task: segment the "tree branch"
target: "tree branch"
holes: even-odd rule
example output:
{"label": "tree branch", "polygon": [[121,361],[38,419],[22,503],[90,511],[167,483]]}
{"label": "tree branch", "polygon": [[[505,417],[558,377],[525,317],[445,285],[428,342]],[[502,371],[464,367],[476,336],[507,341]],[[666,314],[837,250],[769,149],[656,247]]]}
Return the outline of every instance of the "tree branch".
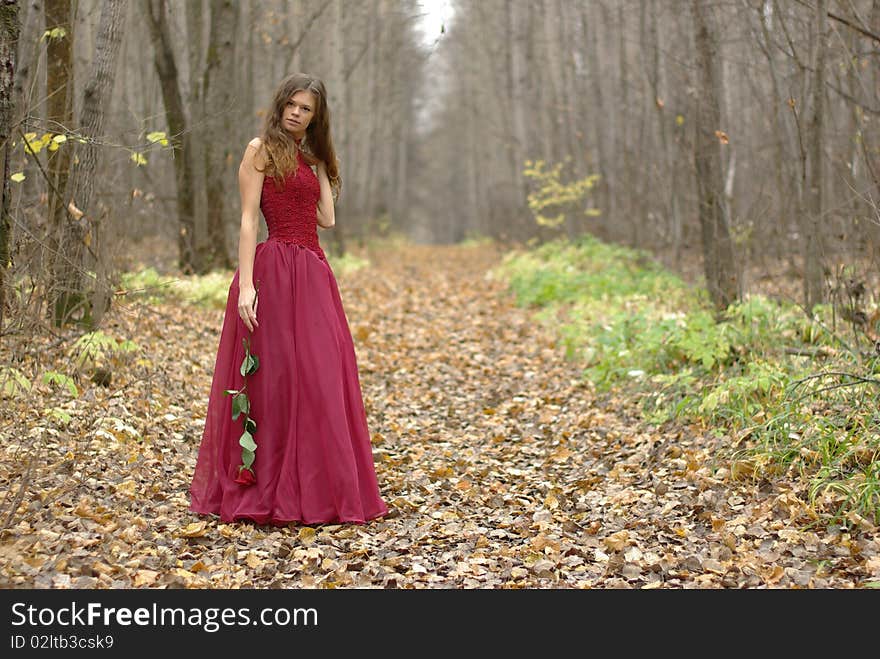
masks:
{"label": "tree branch", "polygon": [[309,32],[309,30],[315,22],[325,11],[330,5],[330,0],[325,0],[322,6],[310,16],[301,30],[298,38],[291,48],[291,61],[288,70],[293,70],[293,59],[299,47]]}
{"label": "tree branch", "polygon": [[[864,27],[857,25],[846,19],[833,13],[830,9],[826,14],[828,17],[844,25],[866,37],[880,43],[880,35],[877,34]],[[796,0],[797,3],[815,12],[815,8],[803,0]]]}

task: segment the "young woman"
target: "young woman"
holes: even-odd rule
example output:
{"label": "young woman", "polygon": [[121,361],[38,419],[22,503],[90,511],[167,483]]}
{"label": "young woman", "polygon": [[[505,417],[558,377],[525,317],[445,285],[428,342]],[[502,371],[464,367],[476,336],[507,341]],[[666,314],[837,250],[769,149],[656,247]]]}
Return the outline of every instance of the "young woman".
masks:
{"label": "young woman", "polygon": [[[288,76],[278,88],[261,137],[253,139],[246,147],[238,172],[242,208],[238,267],[230,286],[202,439],[190,491],[192,512],[218,515],[222,521],[248,519],[260,524],[367,522],[389,512],[379,493],[353,343],[334,274],[318,242],[317,225],[327,229],[335,225],[334,198],[341,186],[331,134],[325,86],[319,79],[300,73]],[[268,226],[268,240],[256,245],[260,212]]]}

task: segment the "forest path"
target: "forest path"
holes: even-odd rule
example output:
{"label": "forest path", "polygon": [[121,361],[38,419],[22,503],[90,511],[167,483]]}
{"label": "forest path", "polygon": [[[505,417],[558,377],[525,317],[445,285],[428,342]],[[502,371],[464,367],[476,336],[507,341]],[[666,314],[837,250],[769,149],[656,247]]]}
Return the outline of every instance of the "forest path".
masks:
{"label": "forest path", "polygon": [[[223,311],[168,305],[119,313],[115,327],[136,339],[150,357],[146,375],[117,390],[89,389],[90,417],[81,421],[83,462],[69,467],[73,474],[33,481],[31,512],[5,533],[1,546],[3,587],[380,587],[452,588],[859,587],[878,571],[878,545],[870,533],[836,528],[807,529],[808,509],[785,483],[733,482],[714,460],[717,438],[685,428],[664,433],[641,426],[632,414],[633,402],[597,399],[549,328],[532,319],[532,311],[518,308],[503,283],[486,276],[502,255],[491,246],[405,246],[364,251],[372,266],[336,276],[354,339],[381,494],[392,510],[388,517],[362,525],[260,527],[250,523],[227,524],[188,512],[188,488],[200,438]],[[130,441],[113,418],[142,433],[143,440]],[[120,445],[107,448],[107,438],[115,435]],[[95,436],[97,421],[107,432]]]}
{"label": "forest path", "polygon": [[665,434],[638,424],[631,400],[597,402],[592,388],[580,378],[582,366],[566,360],[553,330],[532,318],[533,312],[516,306],[505,285],[486,276],[502,255],[490,246],[430,246],[373,256],[376,267],[353,273],[344,286],[353,333],[368,337],[357,343],[372,432],[383,439],[375,446],[378,475],[399,515],[386,521],[390,531],[378,550],[397,552],[388,563],[397,573],[383,576],[398,583],[474,587],[761,587],[853,586],[876,569],[876,559],[865,569],[866,556],[877,556],[877,544],[868,536],[851,552],[848,535],[839,529],[806,531],[804,505],[786,488],[764,483],[731,483],[713,459],[718,439],[684,428]]}

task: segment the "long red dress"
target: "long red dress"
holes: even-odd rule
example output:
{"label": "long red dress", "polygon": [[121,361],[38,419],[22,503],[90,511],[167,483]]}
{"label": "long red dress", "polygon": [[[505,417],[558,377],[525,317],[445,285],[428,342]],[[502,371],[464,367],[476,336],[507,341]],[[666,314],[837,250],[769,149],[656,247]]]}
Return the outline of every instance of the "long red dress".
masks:
{"label": "long red dress", "polygon": [[[202,440],[190,489],[192,512],[219,515],[222,522],[249,519],[259,524],[366,522],[389,512],[379,493],[353,342],[335,277],[318,240],[316,207],[321,192],[316,175],[299,155],[297,171],[288,175],[280,192],[270,176],[264,178],[260,207],[268,226],[268,240],[256,245],[253,275],[258,292],[257,317],[259,324],[251,333],[238,315],[239,271],[234,274],[229,290]],[[242,338],[249,337],[251,353],[259,358],[258,370],[247,376],[247,394],[251,404],[249,415],[257,425],[253,435],[257,446],[253,468],[257,481],[249,486],[234,482],[243,457],[239,440],[243,431],[244,414],[232,420],[232,397],[223,390],[239,390],[245,382],[240,370],[245,354]]]}

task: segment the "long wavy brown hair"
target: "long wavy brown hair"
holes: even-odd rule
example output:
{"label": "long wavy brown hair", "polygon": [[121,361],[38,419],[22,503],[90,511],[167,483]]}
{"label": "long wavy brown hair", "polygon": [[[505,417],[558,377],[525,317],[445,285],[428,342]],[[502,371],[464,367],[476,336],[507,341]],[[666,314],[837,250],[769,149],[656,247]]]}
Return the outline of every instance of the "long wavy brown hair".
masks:
{"label": "long wavy brown hair", "polygon": [[[316,77],[303,73],[294,73],[282,80],[274,96],[272,111],[267,114],[262,137],[266,158],[265,175],[274,177],[276,186],[280,188],[284,177],[296,170],[296,154],[299,150],[311,166],[318,160],[324,161],[334,196],[338,198],[342,185],[337,159],[331,136],[330,123],[330,115],[324,83]],[[288,100],[298,91],[308,91],[314,94],[316,101],[313,117],[306,130],[306,134],[301,146],[297,145],[292,135],[285,130],[282,123],[283,111]]]}

